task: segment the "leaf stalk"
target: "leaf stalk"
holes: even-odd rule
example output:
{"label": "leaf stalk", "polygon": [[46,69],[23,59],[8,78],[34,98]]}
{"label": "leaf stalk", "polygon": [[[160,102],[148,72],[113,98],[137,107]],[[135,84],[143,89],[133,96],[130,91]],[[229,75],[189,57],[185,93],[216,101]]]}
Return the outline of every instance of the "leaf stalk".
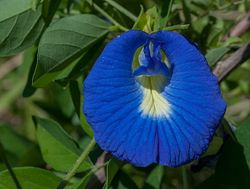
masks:
{"label": "leaf stalk", "polygon": [[93,138],[90,142],[86,148],[79,157],[74,164],[72,168],[67,174],[65,177],[60,183],[57,188],[57,189],[61,189],[65,188],[65,187],[69,182],[71,179],[76,173],[78,169],[83,162],[88,156],[90,152],[91,152],[94,147],[96,143],[95,139]]}
{"label": "leaf stalk", "polygon": [[133,21],[135,22],[137,21],[137,17],[129,11],[122,6],[116,2],[112,0],[105,0],[105,2],[106,2],[118,10]]}
{"label": "leaf stalk", "polygon": [[91,1],[93,0],[86,0],[86,2],[87,2],[92,6],[93,6],[94,9],[104,16],[111,22],[116,26],[122,31],[128,31],[129,29],[123,26],[115,20],[104,10],[96,4]]}

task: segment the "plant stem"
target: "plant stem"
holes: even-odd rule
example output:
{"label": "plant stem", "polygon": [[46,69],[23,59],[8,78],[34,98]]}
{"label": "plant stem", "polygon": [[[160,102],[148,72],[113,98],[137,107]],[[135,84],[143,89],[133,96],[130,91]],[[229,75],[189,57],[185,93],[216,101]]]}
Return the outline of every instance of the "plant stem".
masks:
{"label": "plant stem", "polygon": [[75,174],[78,169],[82,163],[87,157],[91,150],[92,150],[96,143],[94,137],[90,142],[87,147],[80,156],[75,163],[71,171],[69,172],[68,173],[65,178],[64,180],[67,181],[69,181]]}
{"label": "plant stem", "polygon": [[15,184],[17,189],[22,189],[22,188],[19,182],[18,181],[18,180],[14,172],[11,167],[11,166],[8,161],[7,157],[6,157],[4,149],[0,140],[0,153],[2,157],[2,159],[8,170],[11,176],[11,177],[13,180]]}
{"label": "plant stem", "polygon": [[192,21],[190,12],[188,8],[188,1],[186,0],[181,0],[183,8],[183,11],[185,19],[185,23],[190,24],[191,24]]}
{"label": "plant stem", "polygon": [[186,166],[182,166],[181,170],[182,168],[182,173],[183,185],[183,189],[188,189],[189,188],[188,183],[187,172],[185,171],[187,171],[185,167]]}
{"label": "plant stem", "polygon": [[70,170],[62,181],[57,188],[58,189],[62,189],[67,185],[70,180],[76,173],[78,169],[83,162],[88,156],[91,150],[92,150],[96,143],[94,137],[90,142],[86,148],[82,153],[79,158],[78,158],[74,164],[72,169]]}
{"label": "plant stem", "polygon": [[90,0],[86,0],[86,2],[87,2],[97,10],[95,11],[97,11],[104,16],[109,20],[122,31],[128,31],[128,28],[127,28],[123,26],[111,17],[109,14],[96,4],[94,3]]}
{"label": "plant stem", "polygon": [[168,20],[172,7],[172,6],[174,2],[174,0],[170,0],[167,13],[166,18],[166,20]]}
{"label": "plant stem", "polygon": [[105,1],[118,10],[129,18],[133,21],[136,22],[137,18],[137,17],[126,9],[116,2],[112,0],[105,0]]}
{"label": "plant stem", "polygon": [[190,25],[189,24],[185,24],[183,25],[176,25],[170,26],[163,28],[163,30],[174,31],[172,30],[177,30],[188,29]]}
{"label": "plant stem", "polygon": [[241,64],[243,63],[250,58],[250,43],[247,43],[240,48],[229,56],[227,59],[220,61],[216,64],[216,66],[213,71],[214,75],[215,75],[218,77],[218,81],[220,82],[230,73],[237,67]]}

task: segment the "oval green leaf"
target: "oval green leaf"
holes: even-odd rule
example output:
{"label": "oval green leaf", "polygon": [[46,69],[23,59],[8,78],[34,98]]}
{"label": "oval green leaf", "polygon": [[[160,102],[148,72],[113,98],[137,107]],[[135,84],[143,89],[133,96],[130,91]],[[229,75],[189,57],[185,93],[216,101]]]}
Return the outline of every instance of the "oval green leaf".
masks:
{"label": "oval green leaf", "polygon": [[206,55],[206,60],[207,58],[208,63],[210,66],[214,66],[219,60],[223,58],[224,55],[230,51],[230,48],[224,47],[218,47],[220,48],[216,48],[209,51],[208,52]]}
{"label": "oval green leaf", "polygon": [[31,8],[31,1],[29,0],[21,0],[23,1],[17,0],[1,0],[0,3],[0,13],[1,11],[0,18],[0,22],[1,22],[15,16],[24,12]]}
{"label": "oval green leaf", "polygon": [[148,176],[146,181],[145,184],[144,188],[147,189],[157,189],[161,187],[161,182],[163,177],[164,171],[164,167],[162,166],[156,166],[151,172]]}
{"label": "oval green leaf", "polygon": [[[70,170],[78,158],[81,152],[81,151],[78,147],[74,141],[62,128],[59,124],[53,121],[36,117],[35,116],[35,120],[37,128],[37,137],[39,145],[41,149],[42,154],[45,161],[56,170],[66,172]],[[92,166],[91,162],[90,161],[86,161],[79,167],[78,172],[84,171],[91,168]]]}
{"label": "oval green leaf", "polygon": [[85,51],[108,33],[108,29],[110,25],[101,19],[93,15],[77,15],[73,16],[67,17],[61,19],[53,24],[47,29],[43,35],[39,44],[38,51],[37,65],[34,77],[33,78],[33,85],[36,87],[44,87],[51,81],[66,67],[74,60],[82,55]]}
{"label": "oval green leaf", "polygon": [[[59,183],[61,179],[55,175],[51,172],[39,168],[31,167],[21,167],[19,168],[15,168],[13,169],[18,180],[22,188],[23,189],[55,189]],[[7,170],[0,172],[0,188],[3,189],[12,189],[16,188],[15,183],[14,183],[12,178]]]}
{"label": "oval green leaf", "polygon": [[0,57],[4,57],[14,55],[33,45],[37,41],[43,30],[45,25],[41,15],[41,10],[40,8],[35,11],[31,10],[31,4],[30,0],[0,0],[0,26],[1,30],[0,35]]}
{"label": "oval green leaf", "polygon": [[245,158],[249,168],[250,170],[250,144],[249,146],[250,142],[250,117],[248,117],[240,126],[236,132],[236,136],[238,140],[239,143],[243,146]]}

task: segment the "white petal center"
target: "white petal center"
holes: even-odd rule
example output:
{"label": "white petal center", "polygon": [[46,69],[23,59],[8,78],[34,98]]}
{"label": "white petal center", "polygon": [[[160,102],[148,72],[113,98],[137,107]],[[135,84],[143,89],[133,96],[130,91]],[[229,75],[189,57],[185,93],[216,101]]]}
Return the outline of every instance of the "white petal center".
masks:
{"label": "white petal center", "polygon": [[141,85],[141,89],[143,93],[143,98],[140,107],[140,112],[141,110],[143,115],[152,117],[156,118],[163,117],[169,117],[169,116],[171,112],[171,106],[167,99],[163,97],[162,92],[164,88],[166,81],[164,77],[159,75],[155,76],[147,77],[140,77],[138,78]]}

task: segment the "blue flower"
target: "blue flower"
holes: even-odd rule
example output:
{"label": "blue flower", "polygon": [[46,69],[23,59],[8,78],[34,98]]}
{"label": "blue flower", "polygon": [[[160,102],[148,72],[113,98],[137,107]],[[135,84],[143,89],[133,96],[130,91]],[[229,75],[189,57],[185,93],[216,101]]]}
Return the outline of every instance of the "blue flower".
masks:
{"label": "blue flower", "polygon": [[174,32],[160,31],[152,34],[148,34],[142,31],[136,30],[130,30],[114,39],[107,45],[90,72],[84,84],[84,111],[88,121],[93,128],[95,139],[102,149],[111,153],[119,159],[127,161],[136,166],[146,166],[152,163],[156,163],[172,167],[176,167],[198,158],[206,150],[225,111],[226,105],[222,97],[218,84],[217,78],[212,74],[208,65],[204,57],[200,52],[195,45],[179,34]]}

